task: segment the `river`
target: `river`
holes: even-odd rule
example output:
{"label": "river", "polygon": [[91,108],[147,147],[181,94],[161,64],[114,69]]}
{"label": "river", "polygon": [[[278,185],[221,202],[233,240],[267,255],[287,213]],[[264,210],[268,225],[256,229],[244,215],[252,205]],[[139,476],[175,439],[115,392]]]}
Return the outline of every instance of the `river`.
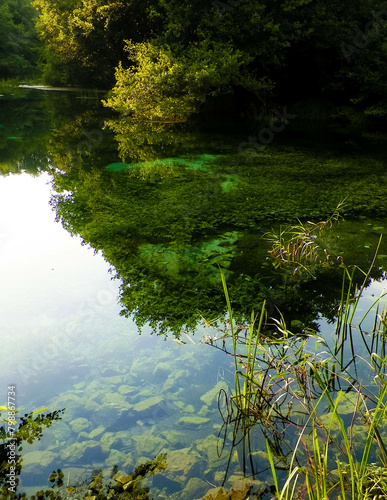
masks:
{"label": "river", "polygon": [[[368,270],[382,233],[386,232],[386,183],[382,158],[367,158],[363,152],[317,152],[284,137],[246,152],[247,133],[196,124],[129,123],[109,112],[92,93],[20,89],[0,103],[0,257],[1,406],[7,406],[8,387],[15,387],[18,417],[33,411],[53,412],[64,409],[61,418],[42,430],[42,438],[23,446],[19,490],[31,494],[47,486],[51,471],[62,469],[67,487],[80,487],[98,468],[108,477],[113,466],[128,475],[138,465],[166,452],[167,469],[142,481],[150,490],[150,497],[193,500],[222,485],[243,487],[246,474],[257,492],[266,489],[266,499],[272,482],[267,460],[265,439],[259,427],[252,433],[250,455],[224,425],[224,396],[234,391],[234,358],[210,344],[225,331],[228,318],[220,271],[225,275],[237,323],[247,322],[252,308],[259,311],[265,298],[271,315],[281,308],[290,327],[319,329],[330,339],[342,285],[342,262]],[[329,258],[297,280],[294,269],[287,275],[269,256],[268,232],[276,232],[306,217],[317,221],[326,219],[345,197],[349,207],[322,239]],[[376,293],[383,294],[387,256],[386,243],[382,238],[375,266],[369,274],[364,311]]]}

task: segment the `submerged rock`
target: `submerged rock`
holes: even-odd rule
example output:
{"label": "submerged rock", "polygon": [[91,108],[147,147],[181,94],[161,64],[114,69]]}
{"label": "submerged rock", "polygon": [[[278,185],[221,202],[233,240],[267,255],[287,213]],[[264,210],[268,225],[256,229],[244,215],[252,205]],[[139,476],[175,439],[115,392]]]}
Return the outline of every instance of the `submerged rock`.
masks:
{"label": "submerged rock", "polygon": [[114,466],[120,464],[124,464],[126,460],[126,454],[119,450],[115,449],[111,449],[109,457],[105,460],[105,464],[109,467]]}
{"label": "submerged rock", "polygon": [[123,395],[132,394],[132,393],[137,391],[137,389],[136,387],[123,384],[124,385],[120,385],[117,390],[118,393]]}
{"label": "submerged rock", "polygon": [[137,443],[137,453],[140,455],[149,455],[153,457],[160,453],[160,452],[164,447],[168,447],[168,442],[164,439],[157,436],[153,435],[151,431],[147,431],[138,436],[133,436],[133,438]]}
{"label": "submerged rock", "polygon": [[119,375],[114,375],[116,376],[106,377],[105,380],[109,383],[115,385],[121,384],[123,380],[123,377]]}
{"label": "submerged rock", "polygon": [[105,427],[101,425],[100,425],[89,433],[89,437],[90,439],[94,439],[97,436],[101,434],[105,431]]}
{"label": "submerged rock", "polygon": [[236,485],[228,491],[221,487],[213,488],[208,491],[200,500],[246,500],[249,498],[261,498],[263,491],[265,491],[260,488],[256,489],[257,493],[252,497],[250,493],[252,485],[252,481],[245,480]]}
{"label": "submerged rock", "polygon": [[69,423],[70,426],[73,432],[78,433],[88,428],[90,424],[89,425],[89,421],[85,418],[77,418]]}
{"label": "submerged rock", "polygon": [[192,427],[198,426],[208,422],[211,421],[209,420],[211,419],[193,415],[188,415],[190,416],[185,416],[181,417],[178,421],[178,424],[187,426]]}
{"label": "submerged rock", "polygon": [[198,416],[205,417],[209,411],[209,407],[207,405],[203,405],[199,412],[198,411]]}
{"label": "submerged rock", "polygon": [[165,378],[170,374],[171,370],[171,363],[167,361],[168,362],[162,362],[158,363],[153,371],[153,374],[158,377]]}
{"label": "submerged rock", "polygon": [[167,453],[167,468],[165,472],[165,476],[169,479],[176,481],[180,483],[185,483],[189,477],[194,475],[196,467],[199,463],[200,458],[197,452],[193,452],[190,448],[184,448],[179,450],[175,450]]}
{"label": "submerged rock", "polygon": [[60,455],[62,460],[71,463],[81,462],[86,463],[94,463],[100,461],[104,461],[107,457],[107,453],[103,451],[101,445],[96,441],[91,440],[73,444],[68,447],[62,451]]}
{"label": "submerged rock", "polygon": [[106,393],[102,399],[102,403],[106,405],[113,406],[117,406],[123,409],[128,409],[132,408],[132,405],[128,403],[125,396],[121,394],[115,393]]}
{"label": "submerged rock", "polygon": [[153,408],[157,407],[160,403],[164,401],[164,398],[160,396],[153,396],[137,403],[133,406],[133,410],[136,412],[140,413],[150,409]]}
{"label": "submerged rock", "polygon": [[209,407],[214,404],[217,404],[219,392],[223,389],[227,394],[228,390],[228,386],[225,381],[221,381],[216,384],[217,385],[203,395],[200,399]]}
{"label": "submerged rock", "polygon": [[56,398],[53,400],[52,405],[56,408],[65,408],[66,410],[63,415],[62,420],[64,422],[69,422],[74,419],[75,416],[81,412],[84,405],[86,401],[86,398],[82,398],[72,393],[65,393]]}
{"label": "submerged rock", "polygon": [[35,476],[45,473],[49,467],[55,467],[53,463],[58,456],[58,455],[52,452],[48,451],[34,451],[26,453],[23,457],[23,472],[28,474],[32,474]]}
{"label": "submerged rock", "polygon": [[183,412],[188,413],[194,413],[195,411],[194,407],[192,404],[188,404],[188,405],[182,401],[176,401],[175,403],[178,408]]}
{"label": "submerged rock", "polygon": [[223,465],[227,462],[228,459],[227,454],[223,454],[223,455],[219,457],[218,452],[218,446],[219,444],[218,439],[215,435],[211,435],[198,442],[197,441],[196,449],[207,457],[207,469],[213,469]]}
{"label": "submerged rock", "polygon": [[161,432],[161,434],[168,442],[169,443],[175,447],[180,444],[185,443],[183,442],[187,440],[187,436],[185,433],[173,430],[168,430]]}
{"label": "submerged rock", "polygon": [[196,477],[194,477],[189,480],[187,484],[184,488],[181,494],[181,500],[193,500],[201,497],[207,491],[209,486],[208,483]]}
{"label": "submerged rock", "polygon": [[226,490],[222,487],[217,487],[209,490],[200,500],[230,500],[230,496]]}
{"label": "submerged rock", "polygon": [[[162,389],[163,392],[169,391],[181,378],[188,377],[190,373],[188,370],[182,369],[178,369],[180,370],[175,370],[171,372],[168,376],[168,377],[164,383]],[[180,384],[179,387],[180,389]]]}
{"label": "submerged rock", "polygon": [[126,431],[121,431],[117,432],[105,432],[102,436],[100,440],[101,447],[105,452],[109,452],[111,448],[119,449],[125,452],[133,448],[135,443],[130,434]]}

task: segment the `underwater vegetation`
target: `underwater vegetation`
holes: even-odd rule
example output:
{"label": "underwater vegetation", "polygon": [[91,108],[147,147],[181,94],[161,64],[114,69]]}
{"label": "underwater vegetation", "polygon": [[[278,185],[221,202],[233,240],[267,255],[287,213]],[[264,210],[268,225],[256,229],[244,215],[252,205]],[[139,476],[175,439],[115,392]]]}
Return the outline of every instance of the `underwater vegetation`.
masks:
{"label": "underwater vegetation", "polygon": [[[243,450],[243,466],[248,476],[259,477],[262,473],[262,455],[270,465],[274,496],[279,500],[300,498],[311,499],[357,499],[386,498],[384,469],[387,465],[387,450],[385,444],[387,385],[385,378],[386,365],[387,291],[382,292],[365,310],[362,304],[364,291],[370,272],[363,272],[363,285],[358,289],[354,282],[354,270],[343,265],[342,297],[336,312],[336,324],[333,335],[323,335],[306,327],[294,334],[280,314],[280,319],[269,318],[265,301],[257,314],[253,312],[247,326],[235,323],[225,276],[221,273],[229,320],[226,326],[206,342],[234,357],[235,371],[235,382],[231,397],[222,389],[219,394],[219,408],[223,423],[219,435],[222,440],[218,453],[225,453],[229,432],[233,437],[229,457],[229,465],[235,449]],[[256,447],[257,427],[266,442],[266,452],[258,452],[262,447]],[[282,248],[271,254],[276,261],[290,247],[286,241]],[[303,268],[294,269],[295,260],[290,259],[285,262],[297,272],[303,272]],[[371,267],[376,263],[376,251]]]}
{"label": "underwater vegetation", "polygon": [[[51,201],[58,219],[71,234],[80,235],[84,243],[101,252],[112,267],[112,275],[121,282],[122,315],[134,318],[140,329],[149,322],[157,333],[173,332],[178,337],[182,328],[193,331],[203,316],[212,321],[225,313],[218,271],[219,265],[227,276],[235,314],[243,321],[254,306],[265,298],[277,305],[282,302],[284,315],[293,310],[293,319],[312,323],[320,312],[327,313],[332,309],[332,301],[323,290],[323,281],[336,281],[330,289],[340,292],[340,278],[333,266],[318,266],[317,273],[297,278],[300,286],[293,288],[293,298],[289,297],[290,272],[285,284],[283,272],[268,260],[267,251],[271,242],[261,236],[282,226],[284,232],[304,233],[303,257],[315,258],[316,244],[329,255],[344,258],[347,265],[355,261],[366,266],[377,240],[373,230],[369,241],[352,241],[353,233],[363,229],[349,227],[365,217],[383,218],[387,212],[385,197],[385,167],[381,156],[368,157],[362,149],[356,154],[276,143],[267,147],[251,158],[237,152],[240,138],[230,136],[230,141],[225,146],[224,136],[195,132],[186,124],[153,124],[111,119],[106,123],[118,145],[118,158],[106,159],[98,144],[75,162],[61,152],[53,153],[54,194]],[[298,242],[288,240],[290,247],[276,260],[300,259],[294,254]],[[328,227],[334,220],[334,212],[343,199],[339,212],[346,222]],[[78,125],[71,133],[80,140],[83,127]],[[372,277],[377,278],[380,269],[373,268]],[[384,225],[375,221],[370,228]],[[108,144],[108,136],[104,135],[103,144]],[[298,302],[300,311],[293,309]]]}

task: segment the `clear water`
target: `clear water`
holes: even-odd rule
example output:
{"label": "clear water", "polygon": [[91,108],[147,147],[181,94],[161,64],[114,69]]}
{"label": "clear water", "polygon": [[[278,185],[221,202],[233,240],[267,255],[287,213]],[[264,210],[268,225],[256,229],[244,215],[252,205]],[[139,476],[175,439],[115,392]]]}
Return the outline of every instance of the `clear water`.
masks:
{"label": "clear water", "polygon": [[[162,451],[182,450],[194,458],[189,470],[194,467],[198,475],[209,467],[206,451],[196,451],[210,438],[214,444],[220,422],[216,395],[205,404],[200,398],[221,382],[226,388],[232,378],[231,359],[207,345],[200,344],[201,334],[200,330],[184,344],[151,335],[146,329],[140,337],[132,321],[120,317],[117,303],[118,285],[110,279],[107,262],[92,250],[80,245],[79,239],[73,238],[56,222],[48,204],[50,193],[49,174],[37,176],[21,175],[0,178],[0,211],[10,215],[2,219],[1,264],[1,369],[2,404],[6,405],[5,395],[9,384],[16,385],[17,406],[22,414],[45,407],[50,411],[66,408],[62,421],[45,430],[42,440],[24,447],[24,466],[21,487],[46,485],[49,472],[60,467],[72,483],[84,479],[96,468],[117,465],[130,471],[142,457],[152,458]],[[169,484],[175,490],[182,489],[190,477],[187,470],[187,475]],[[226,454],[218,463],[213,472],[227,459]],[[150,408],[141,409],[141,402]],[[93,451],[88,453],[88,443]]]}
{"label": "clear water", "polygon": [[[39,114],[39,106],[30,99],[17,117],[8,112],[9,122],[1,129],[2,151],[7,160],[0,163],[5,175],[0,177],[0,330],[1,339],[0,406],[7,405],[7,386],[16,385],[16,402],[21,414],[45,408],[51,411],[65,408],[62,419],[44,431],[42,439],[23,447],[24,462],[19,491],[30,493],[47,486],[47,478],[54,469],[62,468],[68,485],[79,484],[97,468],[106,469],[115,466],[129,474],[137,464],[166,451],[169,469],[146,482],[155,498],[193,499],[201,497],[210,488],[224,483],[229,487],[246,473],[258,472],[257,481],[271,481],[264,450],[266,445],[259,427],[251,433],[252,463],[244,463],[243,440],[237,447],[231,448],[231,429],[222,429],[221,437],[226,432],[225,451],[218,455],[222,442],[218,437],[223,421],[218,409],[218,390],[231,391],[234,383],[234,359],[200,341],[203,336],[217,334],[214,329],[197,321],[194,331],[179,338],[152,335],[153,328],[146,322],[141,336],[133,319],[120,316],[122,308],[122,281],[112,279],[111,266],[100,252],[83,245],[80,237],[70,235],[55,219],[55,213],[51,208],[53,173],[52,166],[62,165],[64,173],[60,179],[66,189],[66,171],[80,142],[69,145],[59,132],[61,124],[44,120]],[[265,257],[267,249],[251,227],[243,233],[234,227],[222,226],[220,231],[190,243],[176,237],[175,246],[141,235],[137,255],[154,270],[166,269],[163,283],[174,276],[200,274],[204,289],[217,288],[220,298],[222,294],[217,264],[222,266],[226,274],[241,273],[236,290],[249,291],[253,267]],[[330,245],[353,258],[349,248],[364,262],[371,256],[379,234],[385,230],[385,222],[363,219],[342,224]],[[98,151],[98,165],[126,166],[109,137],[98,128],[82,133]],[[153,173],[145,172],[153,193],[165,189],[160,180],[166,175],[164,168],[175,168],[173,164],[154,169],[154,149],[150,157],[132,156],[153,165]],[[124,280],[124,286],[144,286],[143,302],[147,302],[147,279],[154,279],[152,273],[141,280]],[[363,309],[385,285],[375,280],[367,293]],[[85,177],[94,182],[86,150],[81,148]],[[219,147],[220,139],[214,136],[212,153],[216,156],[228,151],[229,144]],[[193,218],[210,207],[201,200],[198,207],[184,214]],[[382,250],[375,278],[382,276],[387,252]],[[332,332],[332,325],[320,320],[320,330],[328,339]],[[235,188],[230,175],[213,178]],[[182,296],[190,281],[180,282]],[[361,338],[356,337],[355,350],[361,349]],[[155,301],[145,311],[159,308]],[[336,295],[322,304],[334,303]],[[190,296],[202,293],[196,287]],[[52,103],[49,99],[45,104],[46,112]],[[201,311],[199,303],[192,315]],[[177,270],[176,262],[185,264]],[[121,142],[121,150],[129,145]]]}

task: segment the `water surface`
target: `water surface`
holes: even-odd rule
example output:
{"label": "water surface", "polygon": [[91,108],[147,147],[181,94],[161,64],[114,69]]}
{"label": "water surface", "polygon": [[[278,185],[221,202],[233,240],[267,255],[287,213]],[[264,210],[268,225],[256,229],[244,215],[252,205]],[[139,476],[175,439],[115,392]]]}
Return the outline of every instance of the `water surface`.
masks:
{"label": "water surface", "polygon": [[[5,405],[7,386],[15,383],[21,413],[48,407],[49,412],[65,408],[62,419],[44,431],[42,440],[25,446],[21,488],[29,492],[46,485],[51,470],[62,468],[69,484],[82,482],[96,467],[105,470],[116,465],[128,474],[140,463],[166,451],[169,468],[148,482],[155,498],[200,498],[212,485],[231,484],[246,473],[258,472],[257,481],[270,481],[262,433],[259,426],[251,433],[254,460],[244,463],[243,441],[232,449],[230,430],[226,430],[225,452],[218,454],[222,441],[217,437],[224,421],[218,410],[218,395],[221,388],[229,395],[234,381],[234,359],[201,341],[203,335],[218,335],[226,311],[219,267],[226,276],[237,320],[246,322],[252,308],[257,311],[266,297],[271,315],[280,307],[290,325],[319,328],[327,339],[331,338],[342,284],[342,262],[368,269],[380,237],[387,227],[382,160],[361,154],[314,152],[283,143],[264,150],[253,162],[237,152],[244,136],[170,125],[109,122],[113,117],[94,100],[83,99],[81,94],[46,93],[24,89],[21,97],[1,102],[0,159],[0,273],[1,388]],[[348,171],[356,174],[349,190],[354,199],[347,210],[346,218],[325,234],[323,242],[335,265],[313,269],[313,279],[275,268],[267,253],[271,245],[263,235],[297,222],[297,217],[314,216],[317,222],[330,214],[348,188]],[[376,263],[369,276],[364,311],[374,295],[383,290],[387,250],[383,239]],[[366,165],[375,184],[364,189],[361,170]],[[363,341],[358,335],[355,346],[359,350]],[[330,179],[323,177],[329,167]]]}

